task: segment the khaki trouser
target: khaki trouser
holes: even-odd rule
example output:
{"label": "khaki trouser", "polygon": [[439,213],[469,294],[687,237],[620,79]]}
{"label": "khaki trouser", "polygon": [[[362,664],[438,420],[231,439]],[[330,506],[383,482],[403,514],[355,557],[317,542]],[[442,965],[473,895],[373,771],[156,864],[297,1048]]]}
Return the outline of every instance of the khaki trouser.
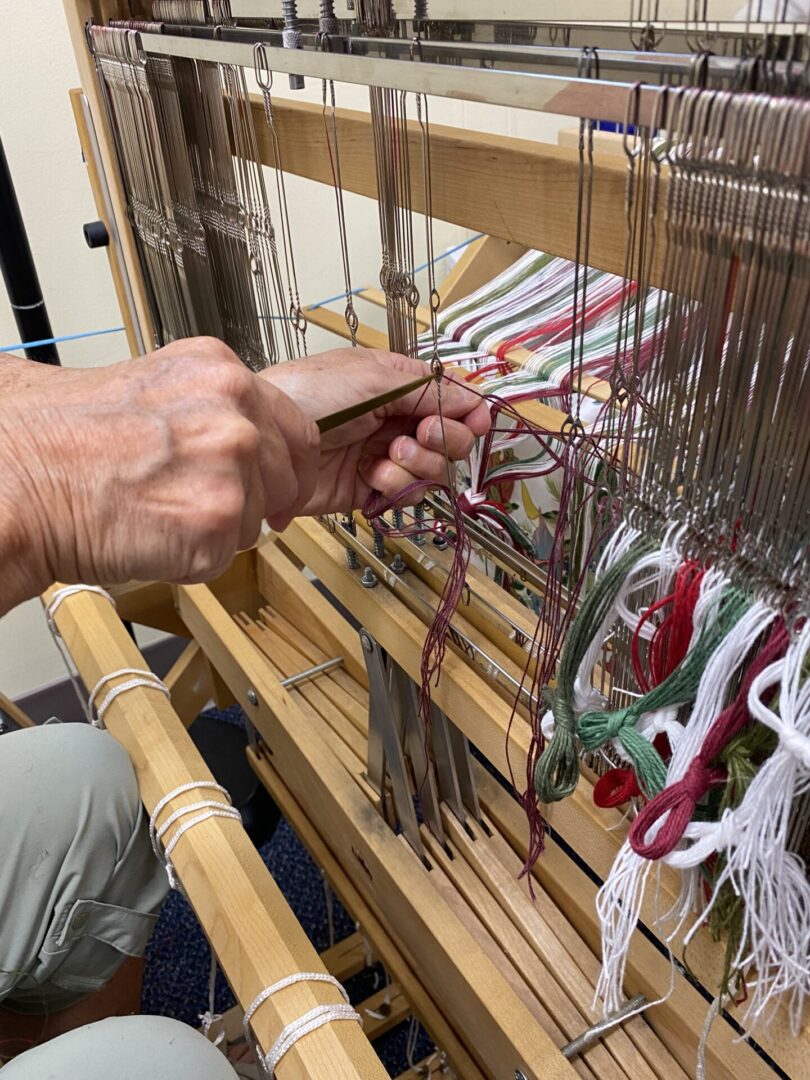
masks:
{"label": "khaki trouser", "polygon": [[[83,724],[52,724],[0,736],[0,998],[5,1008],[22,1013],[54,1012],[103,987],[127,956],[141,956],[167,890],[166,874],[151,850],[134,772],[126,754],[111,736]],[[135,1016],[111,1019],[70,1032],[16,1058],[2,1069],[4,1080],[178,1080],[234,1080],[235,1074],[222,1054],[191,1027],[160,1017]]]}

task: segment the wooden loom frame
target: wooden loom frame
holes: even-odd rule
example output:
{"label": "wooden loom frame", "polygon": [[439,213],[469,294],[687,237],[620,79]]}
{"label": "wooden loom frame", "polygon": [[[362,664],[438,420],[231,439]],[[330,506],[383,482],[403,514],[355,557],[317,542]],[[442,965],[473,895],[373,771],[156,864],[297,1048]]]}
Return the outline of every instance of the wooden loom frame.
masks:
{"label": "wooden loom frame", "polygon": [[[440,289],[445,303],[470,293],[530,246],[573,259],[579,156],[574,146],[554,146],[430,125],[434,216],[487,234],[469,248]],[[218,589],[146,586],[117,591],[120,613],[149,625],[194,637],[171,676],[177,709],[188,724],[212,680],[219,700],[237,699],[269,741],[294,721],[300,731],[308,725],[259,652],[235,630],[229,614],[244,610],[270,587],[301,612],[298,590],[307,597],[307,613],[317,612],[324,643],[336,616],[301,582],[289,584],[294,567],[280,549],[266,546],[258,555],[242,557]],[[194,832],[178,846],[177,870],[243,1006],[264,986],[287,973],[265,947],[253,952],[257,927],[273,923],[288,947],[283,958],[313,971],[323,966],[291,927],[291,913],[263,876],[241,830],[231,822],[216,821]],[[364,928],[413,1007],[465,1078],[483,1075],[414,973],[413,953],[407,953],[305,814],[300,746],[288,733],[278,762],[252,757],[253,765]],[[147,342],[153,338],[148,300],[126,214],[112,140],[84,34],[85,19],[124,14],[115,0],[64,0],[84,89],[71,94],[100,218],[110,217],[98,185],[98,164],[106,179],[139,332]],[[178,726],[176,712],[159,696],[139,688],[112,704],[107,725],[133,756],[147,809],[184,778],[209,778]],[[406,608],[360,588],[353,576],[334,574],[343,549],[311,523],[299,522],[283,537],[288,551],[316,572],[414,676],[423,626]],[[65,600],[56,619],[86,683],[119,666],[139,666],[131,642],[121,637],[115,615],[104,601],[85,594]],[[610,224],[624,217],[626,164],[620,155],[594,153],[592,264],[620,275],[624,273],[624,236]],[[354,1025],[334,1025],[299,1044],[278,1069],[283,1078],[316,1074],[325,1064],[339,1076],[378,1075],[377,1064]],[[595,810],[583,786],[574,798],[547,810],[549,823],[604,878],[624,833],[607,831],[620,817]],[[274,110],[286,171],[331,185],[320,107],[277,100]],[[487,685],[452,679],[453,657],[438,700],[503,772],[506,731]],[[486,1029],[485,1063],[490,1069],[521,1046],[547,1060],[542,1076],[570,1076],[570,1068],[546,1039],[526,1037],[498,1004],[511,998],[485,964],[492,1013],[504,1021]],[[376,196],[370,118],[364,113],[338,109],[337,117],[344,190]],[[573,904],[572,922],[588,944],[599,943],[592,908],[594,885],[554,846],[537,871],[538,879]],[[654,1028],[669,1048],[699,1032],[706,1004],[681,975]],[[773,1076],[747,1044],[733,1042],[730,1028],[716,1024],[709,1045],[709,1060],[723,1078]],[[295,986],[259,1013],[256,1032],[266,1050],[282,1025],[317,1002],[332,999],[326,990]],[[655,998],[666,990],[670,967],[649,942],[640,937],[631,954],[627,986]],[[803,1068],[805,1039],[791,1039],[783,1009],[760,1043],[784,1069]],[[520,816],[482,773],[480,781],[488,811],[519,852],[522,841]],[[709,986],[719,970],[721,948],[701,932],[688,955],[692,971]],[[137,337],[120,270],[110,262],[131,348]],[[258,99],[253,113],[262,162],[272,164],[272,148]],[[343,317],[321,308],[307,313],[311,322],[348,337]],[[350,654],[346,666],[361,683],[366,678],[358,655],[335,630],[331,642]],[[423,207],[422,176],[417,152],[411,155],[414,210]],[[81,96],[88,104],[100,151],[98,163],[90,154]],[[472,967],[455,971],[456,989],[463,994],[483,976]],[[385,334],[360,326],[358,343],[385,348]],[[519,757],[527,748],[527,733],[518,728],[510,734],[510,748]],[[540,405],[536,417],[549,427],[557,411]],[[379,290],[365,289],[360,296],[374,305],[385,301]],[[661,284],[661,250],[650,280]],[[369,864],[374,846],[356,858]],[[396,864],[407,873],[409,852]],[[493,166],[499,167],[499,185],[492,185]],[[221,858],[228,873],[210,867]],[[585,388],[600,397],[598,385]]]}

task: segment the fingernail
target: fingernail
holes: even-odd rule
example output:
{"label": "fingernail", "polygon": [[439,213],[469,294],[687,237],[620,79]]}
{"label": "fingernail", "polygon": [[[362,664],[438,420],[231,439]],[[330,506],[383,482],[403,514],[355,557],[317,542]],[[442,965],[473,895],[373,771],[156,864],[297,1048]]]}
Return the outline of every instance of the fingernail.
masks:
{"label": "fingernail", "polygon": [[401,463],[406,463],[410,461],[414,458],[417,449],[413,441],[407,437],[403,437],[398,440],[395,452],[397,460]]}

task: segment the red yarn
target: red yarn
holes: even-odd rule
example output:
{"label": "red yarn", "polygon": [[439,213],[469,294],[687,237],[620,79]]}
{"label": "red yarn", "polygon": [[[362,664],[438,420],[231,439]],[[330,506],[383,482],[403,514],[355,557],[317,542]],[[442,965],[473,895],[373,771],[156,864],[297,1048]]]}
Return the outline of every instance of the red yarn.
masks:
{"label": "red yarn", "polygon": [[634,770],[629,768],[612,768],[598,779],[593,789],[593,803],[600,808],[616,808],[626,803],[632,798],[638,797],[642,794]]}
{"label": "red yarn", "polygon": [[[693,817],[698,803],[713,785],[723,782],[726,770],[712,764],[729,742],[751,719],[747,704],[751,685],[759,673],[785,653],[790,637],[781,616],[775,623],[765,644],[747,669],[738,694],[732,702],[715,720],[707,733],[698,755],[689,766],[683,778],[667,786],[640,811],[629,830],[629,842],[634,851],[644,858],[659,859],[673,851]],[[646,840],[654,825],[665,818],[653,840]]]}
{"label": "red yarn", "polygon": [[[670,675],[685,657],[693,632],[693,618],[703,576],[705,571],[695,561],[687,561],[677,571],[672,593],[649,607],[644,613],[638,623],[631,642],[631,657],[635,676],[642,692],[647,693]],[[657,613],[667,606],[671,607],[670,612],[657,627],[648,645],[647,658],[649,673],[645,672],[640,655],[641,629]]]}

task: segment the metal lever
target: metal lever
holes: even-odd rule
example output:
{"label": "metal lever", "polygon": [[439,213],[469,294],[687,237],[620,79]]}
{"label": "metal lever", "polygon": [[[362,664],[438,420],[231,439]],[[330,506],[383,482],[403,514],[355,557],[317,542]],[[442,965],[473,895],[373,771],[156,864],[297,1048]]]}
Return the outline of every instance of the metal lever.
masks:
{"label": "metal lever", "polygon": [[445,837],[441,816],[438,793],[432,762],[427,753],[425,728],[420,724],[418,703],[415,684],[398,664],[389,658],[389,677],[394,707],[400,714],[400,731],[404,733],[404,744],[410,760],[419,797],[422,814],[433,835],[444,845]]}
{"label": "metal lever", "polygon": [[[423,863],[427,864],[421,841],[414,803],[399,735],[397,722],[392,705],[387,678],[383,652],[379,645],[364,629],[360,633],[369,680],[369,774],[373,768],[376,774],[374,785],[380,793],[384,794],[386,772],[390,775],[395,812],[398,822],[407,841]],[[375,780],[380,780],[378,788]]]}

